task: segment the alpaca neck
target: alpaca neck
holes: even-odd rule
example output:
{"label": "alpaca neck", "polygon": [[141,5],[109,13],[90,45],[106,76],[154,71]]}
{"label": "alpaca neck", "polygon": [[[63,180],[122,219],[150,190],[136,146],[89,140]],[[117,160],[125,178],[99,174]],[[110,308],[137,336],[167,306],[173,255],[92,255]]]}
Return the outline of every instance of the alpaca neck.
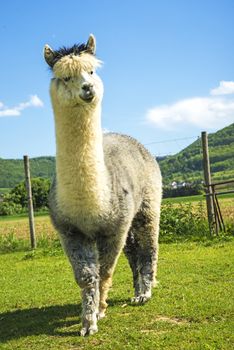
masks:
{"label": "alpaca neck", "polygon": [[98,106],[94,109],[88,108],[82,109],[77,107],[73,108],[60,108],[55,110],[56,132],[56,141],[57,151],[56,160],[57,188],[58,204],[63,213],[72,219],[75,218],[86,217],[99,216],[105,209],[108,198],[106,169],[104,161],[102,132],[100,118],[101,106]]}

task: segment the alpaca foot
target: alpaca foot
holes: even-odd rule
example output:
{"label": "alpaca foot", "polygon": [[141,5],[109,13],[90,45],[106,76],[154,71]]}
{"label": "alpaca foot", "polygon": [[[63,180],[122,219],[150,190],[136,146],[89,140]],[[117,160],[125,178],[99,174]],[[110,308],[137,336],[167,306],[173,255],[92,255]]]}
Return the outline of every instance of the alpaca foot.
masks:
{"label": "alpaca foot", "polygon": [[98,328],[99,327],[95,326],[86,327],[88,326],[84,327],[83,327],[80,332],[80,336],[84,336],[83,337],[85,336],[92,335],[98,332]]}
{"label": "alpaca foot", "polygon": [[97,313],[94,313],[90,315],[86,315],[85,319],[84,317],[82,323],[82,328],[80,332],[80,336],[85,336],[92,335],[98,332],[97,319]]}
{"label": "alpaca foot", "polygon": [[97,319],[99,320],[105,317],[106,316],[105,311],[106,310],[100,310],[97,315]]}
{"label": "alpaca foot", "polygon": [[134,297],[131,299],[131,303],[134,304],[143,304],[149,300],[150,298],[145,295],[139,295],[141,296]]}
{"label": "alpaca foot", "polygon": [[152,281],[152,286],[153,288],[157,287],[160,282],[158,280],[154,279],[153,283]]}
{"label": "alpaca foot", "polygon": [[147,302],[151,297],[151,295],[149,294],[141,294],[143,295],[136,296],[131,299],[131,303],[134,304],[143,304]]}

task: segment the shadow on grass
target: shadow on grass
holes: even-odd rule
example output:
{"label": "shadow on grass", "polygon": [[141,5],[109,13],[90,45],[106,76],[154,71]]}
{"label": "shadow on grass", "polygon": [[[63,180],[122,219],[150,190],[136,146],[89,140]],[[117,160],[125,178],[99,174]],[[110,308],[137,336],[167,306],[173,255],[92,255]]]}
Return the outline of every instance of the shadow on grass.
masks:
{"label": "shadow on grass", "polygon": [[[69,304],[67,305],[58,305],[41,308],[35,308],[13,311],[0,314],[0,343],[6,342],[10,340],[17,339],[23,337],[40,335],[61,336],[78,336],[78,330],[76,331],[71,327],[80,324],[81,304]],[[64,327],[70,328],[66,333],[63,329]]]}
{"label": "shadow on grass", "polygon": [[[131,305],[131,299],[129,298],[121,298],[117,297],[117,298],[112,297],[112,298],[107,300],[108,306],[110,307],[117,306],[119,307],[125,305]],[[109,309],[108,307],[107,311],[108,313],[108,309]]]}
{"label": "shadow on grass", "polygon": [[[79,336],[79,331],[81,324],[81,304],[69,304],[65,305],[57,305],[39,308],[35,308],[11,311],[0,314],[0,344],[10,340],[17,339],[24,337],[41,335],[56,336],[58,337]],[[116,298],[108,301],[109,306],[118,306],[129,303],[129,299]]]}

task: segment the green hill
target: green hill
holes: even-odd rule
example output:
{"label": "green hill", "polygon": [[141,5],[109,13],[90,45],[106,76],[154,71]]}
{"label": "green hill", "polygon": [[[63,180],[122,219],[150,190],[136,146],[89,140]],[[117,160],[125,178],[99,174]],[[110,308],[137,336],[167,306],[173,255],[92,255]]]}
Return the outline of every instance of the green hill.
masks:
{"label": "green hill", "polygon": [[[202,155],[201,140],[199,139],[174,156],[163,157],[158,159],[161,169],[163,175],[164,183],[168,184],[173,181],[199,182],[203,179],[202,162]],[[234,124],[231,125],[212,134],[209,134],[209,148],[211,165],[212,177],[213,180],[218,180],[234,179]],[[15,159],[0,159],[0,188],[11,188],[24,179],[24,171],[23,160]],[[55,157],[39,157],[30,159],[31,176],[33,177],[52,178],[55,170]]]}
{"label": "green hill", "polygon": [[[24,179],[24,167],[23,160],[17,159],[0,159],[0,188],[11,188],[13,187]],[[30,159],[30,166],[31,176],[33,177],[52,178],[55,171],[55,157],[39,157]]]}
{"label": "green hill", "polygon": [[[162,159],[158,159],[164,180],[165,185],[173,181],[200,182],[203,178],[202,152],[201,139],[199,139],[175,155],[166,157]],[[212,178],[213,181],[218,181],[223,180],[234,179],[234,124],[233,124],[220,130],[208,136],[209,150]]]}

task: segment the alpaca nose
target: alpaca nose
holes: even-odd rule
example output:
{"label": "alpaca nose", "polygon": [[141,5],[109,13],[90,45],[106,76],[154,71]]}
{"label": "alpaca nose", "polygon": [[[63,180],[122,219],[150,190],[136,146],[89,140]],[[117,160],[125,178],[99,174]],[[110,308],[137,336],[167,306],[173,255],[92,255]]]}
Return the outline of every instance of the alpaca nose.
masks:
{"label": "alpaca nose", "polygon": [[89,102],[93,99],[95,94],[93,86],[93,84],[85,82],[84,84],[83,82],[81,89],[82,87],[82,92],[80,96],[82,99],[88,102]]}
{"label": "alpaca nose", "polygon": [[93,87],[93,84],[89,83],[83,83],[82,88],[85,92],[87,92],[92,91]]}

